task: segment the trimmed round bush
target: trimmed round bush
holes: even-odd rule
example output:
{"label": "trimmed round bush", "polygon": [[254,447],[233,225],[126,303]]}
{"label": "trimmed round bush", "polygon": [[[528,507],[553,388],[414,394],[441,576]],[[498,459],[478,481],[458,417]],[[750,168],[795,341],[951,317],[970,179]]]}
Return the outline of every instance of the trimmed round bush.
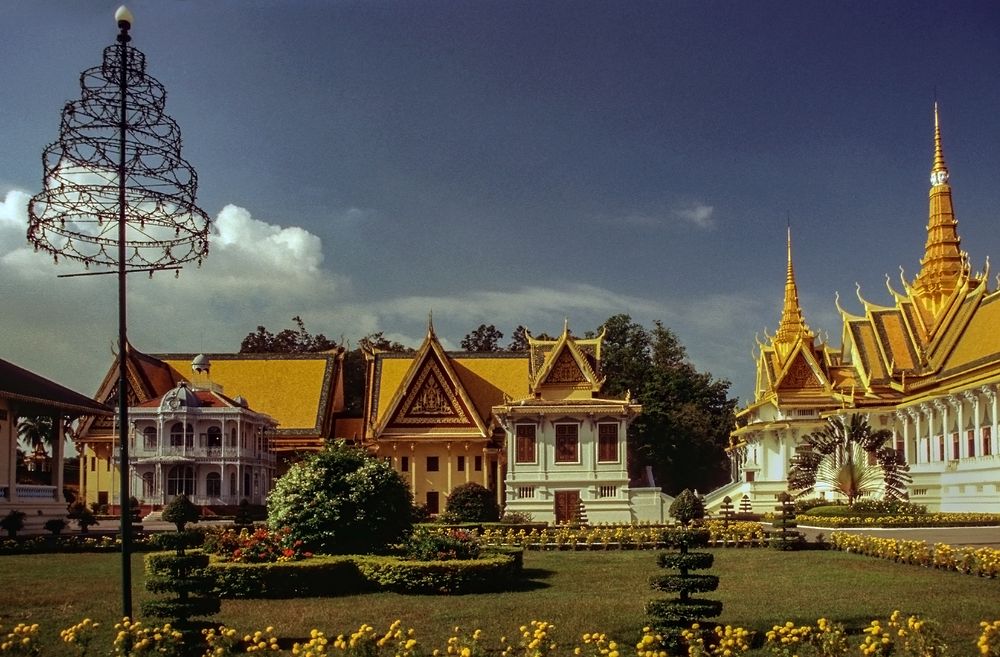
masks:
{"label": "trimmed round bush", "polygon": [[711,536],[709,529],[699,528],[668,528],[663,531],[661,538],[664,543],[669,547],[678,548],[682,546],[706,546]]}
{"label": "trimmed round bush", "polygon": [[500,511],[495,498],[495,494],[476,482],[471,482],[454,488],[447,499],[445,512],[449,522],[497,522],[500,517]]}
{"label": "trimmed round bush", "polygon": [[697,552],[693,553],[674,553],[662,552],[657,555],[657,564],[662,568],[679,570],[683,569],[688,570],[698,570],[711,568],[714,562],[714,554]]}
{"label": "trimmed round bush", "polygon": [[722,609],[722,602],[713,600],[691,599],[686,601],[680,600],[656,600],[648,602],[646,606],[647,614],[665,622],[687,625],[695,621],[720,616]]}
{"label": "trimmed round bush", "polygon": [[389,463],[376,459],[363,450],[337,441],[292,466],[284,476],[278,479],[268,498],[268,526],[275,531],[288,527],[293,539],[301,540],[307,549],[314,552],[334,554],[356,554],[386,551],[389,546],[402,540],[410,532],[412,499],[409,487]]}
{"label": "trimmed round bush", "polygon": [[705,516],[705,509],[704,504],[700,497],[698,496],[689,489],[685,489],[674,499],[669,508],[669,514],[676,519],[682,524],[686,525],[695,520],[702,520]]}
{"label": "trimmed round bush", "polygon": [[692,593],[713,591],[718,588],[719,580],[718,576],[710,575],[675,575],[668,574],[654,576],[649,580],[652,589],[667,592],[681,592]]}

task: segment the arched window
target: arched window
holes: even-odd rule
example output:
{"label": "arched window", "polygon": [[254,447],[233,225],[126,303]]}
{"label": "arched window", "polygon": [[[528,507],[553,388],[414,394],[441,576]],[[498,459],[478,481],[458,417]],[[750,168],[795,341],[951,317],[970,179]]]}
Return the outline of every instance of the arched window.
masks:
{"label": "arched window", "polygon": [[157,445],[157,435],[156,428],[152,426],[148,426],[143,430],[144,444],[144,449],[156,449]]}
{"label": "arched window", "polygon": [[172,424],[170,432],[170,447],[179,447],[183,445],[183,439],[184,427],[180,422]]}
{"label": "arched window", "polygon": [[174,466],[168,471],[167,486],[167,495],[174,496],[183,494],[190,495],[194,495],[194,472],[192,467],[188,466]]}
{"label": "arched window", "polygon": [[221,475],[217,472],[211,472],[206,475],[206,495],[209,497],[221,497]]}
{"label": "arched window", "polygon": [[222,446],[222,436],[221,429],[217,426],[210,426],[207,431],[207,446],[210,448],[218,448]]}
{"label": "arched window", "polygon": [[231,427],[229,442],[227,444],[228,447],[236,447],[237,443],[237,431],[235,427]]}
{"label": "arched window", "polygon": [[142,497],[148,500],[153,497],[155,493],[154,484],[154,476],[152,472],[147,472],[142,474]]}

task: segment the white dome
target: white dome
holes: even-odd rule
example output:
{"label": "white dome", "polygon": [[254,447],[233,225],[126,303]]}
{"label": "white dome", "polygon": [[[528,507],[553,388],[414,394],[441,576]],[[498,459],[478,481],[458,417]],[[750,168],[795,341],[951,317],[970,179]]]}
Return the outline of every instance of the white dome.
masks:
{"label": "white dome", "polygon": [[176,411],[182,408],[193,408],[201,405],[194,392],[190,390],[185,382],[181,382],[178,386],[164,395],[161,401],[160,410]]}
{"label": "white dome", "polygon": [[199,354],[192,360],[191,364],[192,370],[198,373],[207,373],[211,366],[211,361],[205,354]]}

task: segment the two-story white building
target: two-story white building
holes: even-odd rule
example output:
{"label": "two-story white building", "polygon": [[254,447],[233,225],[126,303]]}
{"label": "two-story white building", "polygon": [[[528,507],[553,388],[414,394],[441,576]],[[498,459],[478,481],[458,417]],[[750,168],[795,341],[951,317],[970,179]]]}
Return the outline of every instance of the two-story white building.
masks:
{"label": "two-story white building", "polygon": [[178,495],[185,494],[196,504],[204,506],[232,506],[244,499],[262,506],[275,478],[277,462],[269,439],[278,424],[267,415],[253,411],[243,397],[229,398],[209,379],[210,361],[200,354],[192,363],[193,374],[190,381],[183,381],[163,395],[130,408],[131,432],[130,461],[132,472],[132,489],[142,505],[160,508]]}
{"label": "two-story white building", "polygon": [[[505,509],[509,512],[529,513],[534,519],[555,522],[579,520],[590,522],[626,522],[643,518],[630,491],[626,439],[628,426],[642,410],[632,399],[607,399],[599,396],[604,380],[600,372],[602,335],[592,339],[577,339],[569,335],[568,326],[557,340],[539,340],[529,337],[529,395],[494,407],[492,412],[507,432],[504,443],[506,452]],[[654,495],[650,501],[659,515],[662,505],[658,490],[646,490]]]}

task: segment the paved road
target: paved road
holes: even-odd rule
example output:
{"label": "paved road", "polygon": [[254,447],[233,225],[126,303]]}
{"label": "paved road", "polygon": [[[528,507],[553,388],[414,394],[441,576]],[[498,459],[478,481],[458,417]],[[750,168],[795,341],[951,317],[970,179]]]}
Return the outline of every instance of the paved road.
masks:
{"label": "paved road", "polygon": [[823,533],[827,538],[832,531],[839,531],[906,540],[922,540],[931,543],[945,543],[951,545],[987,546],[1000,549],[1000,526],[986,527],[958,527],[924,528],[852,528],[836,529],[802,526],[797,527],[809,540],[815,540],[816,535]]}

